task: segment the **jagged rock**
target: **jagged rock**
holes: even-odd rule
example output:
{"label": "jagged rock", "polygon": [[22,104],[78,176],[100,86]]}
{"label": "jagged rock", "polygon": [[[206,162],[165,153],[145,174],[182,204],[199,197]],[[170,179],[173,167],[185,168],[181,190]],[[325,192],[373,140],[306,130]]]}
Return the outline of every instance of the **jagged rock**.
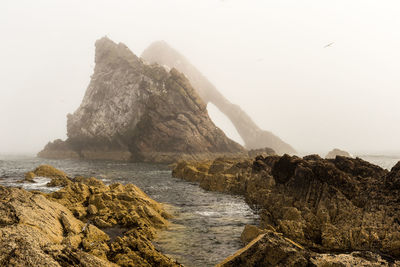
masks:
{"label": "jagged rock", "polygon": [[[169,215],[160,204],[150,198],[137,187],[131,184],[126,185],[116,184],[107,186],[95,178],[76,177],[63,188],[56,192],[48,194],[38,192],[32,193],[21,189],[0,187],[0,266],[7,266],[178,266],[182,265],[157,251],[151,242],[157,230],[166,227]],[[63,177],[65,173],[48,165],[42,166],[35,169],[35,173],[41,176],[54,177]]]}
{"label": "jagged rock", "polygon": [[312,155],[301,158],[294,156],[285,155],[281,156],[257,157],[250,163],[245,159],[236,161],[219,159],[216,166],[225,166],[211,172],[209,168],[217,163],[211,162],[179,162],[173,171],[173,176],[199,182],[204,189],[244,195],[247,203],[260,212],[261,221],[260,225],[263,230],[272,227],[285,236],[306,247],[328,252],[346,252],[358,250],[380,252],[395,258],[400,259],[400,212],[398,208],[400,188],[400,162],[390,172],[358,158],[351,158],[338,156],[334,159],[323,159],[317,155]]}
{"label": "jagged rock", "polygon": [[67,129],[68,139],[64,142],[56,141],[52,144],[47,145],[38,155],[48,157],[56,154],[58,158],[66,151],[67,157],[74,151],[73,158],[79,154],[79,158],[163,162],[172,162],[178,159],[189,159],[214,158],[219,154],[228,154],[235,155],[247,153],[240,145],[227,138],[224,133],[213,124],[208,115],[206,105],[197,94],[183,74],[174,69],[168,72],[162,67],[158,65],[147,65],[123,44],[117,44],[105,37],[96,42],[95,69],[81,105],[73,114],[68,114]]}
{"label": "jagged rock", "polygon": [[[93,177],[90,178],[78,177],[73,180],[74,182],[55,192],[48,195],[48,198],[61,204],[71,210],[76,217],[84,221],[90,221],[101,228],[103,223],[111,226],[110,227],[116,226],[125,228],[136,227],[141,227],[144,229],[143,225],[153,226],[153,228],[161,228],[167,225],[166,219],[169,215],[160,204],[148,197],[144,192],[134,185],[130,184],[124,185],[118,183],[107,186],[100,181]],[[154,231],[149,228],[148,236],[152,237]],[[96,224],[100,221],[100,225]]]}
{"label": "jagged rock", "polygon": [[[155,236],[156,231],[167,226],[167,220],[170,216],[160,204],[150,198],[141,190],[137,187],[131,184],[123,185],[118,183],[107,186],[95,178],[75,177],[73,182],[56,192],[48,194],[48,198],[63,205],[73,212],[74,215],[81,220],[88,223],[87,229],[93,233],[82,246],[97,257],[105,258],[122,266],[179,266],[179,264],[165,256],[156,250],[151,241]],[[92,230],[93,224],[107,232],[120,232],[122,233],[109,243],[110,237]]]}
{"label": "jagged rock", "polygon": [[242,266],[250,267],[263,266],[311,266],[321,267],[334,266],[392,266],[399,266],[400,262],[392,260],[387,260],[383,258],[378,254],[370,252],[360,251],[344,254],[335,254],[317,253],[306,249],[300,245],[285,237],[278,233],[271,231],[265,233],[260,235],[245,247],[226,259],[215,267]]}
{"label": "jagged rock", "polygon": [[352,158],[353,156],[349,153],[346,151],[335,148],[326,155],[325,158],[329,159],[333,159],[337,156],[350,157]]}
{"label": "jagged rock", "polygon": [[[22,189],[12,188],[8,188],[0,186],[0,253],[0,266],[74,266],[117,266],[106,260],[97,257],[85,251],[81,251],[78,247],[86,238],[85,234],[80,231],[84,224],[75,218],[68,209],[57,203],[47,200],[43,195],[31,193]],[[69,242],[72,240],[76,240],[76,242]]]}
{"label": "jagged rock", "polygon": [[151,63],[155,63],[177,69],[181,72],[184,73],[205,103],[213,103],[230,119],[245,143],[246,149],[257,149],[267,147],[271,148],[280,154],[287,153],[293,153],[297,152],[292,147],[270,132],[260,129],[246,113],[237,105],[233,104],[223,96],[209,80],[205,77],[182,55],[177,51],[169,46],[166,42],[158,41],[150,45],[142,54],[143,59]]}

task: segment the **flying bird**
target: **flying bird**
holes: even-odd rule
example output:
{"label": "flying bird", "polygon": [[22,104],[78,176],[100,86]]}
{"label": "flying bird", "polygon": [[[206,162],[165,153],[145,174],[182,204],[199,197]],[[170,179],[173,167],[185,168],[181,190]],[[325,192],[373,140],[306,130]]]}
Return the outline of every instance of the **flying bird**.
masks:
{"label": "flying bird", "polygon": [[331,46],[335,43],[333,42],[331,43],[330,43],[324,46],[324,48],[326,48]]}

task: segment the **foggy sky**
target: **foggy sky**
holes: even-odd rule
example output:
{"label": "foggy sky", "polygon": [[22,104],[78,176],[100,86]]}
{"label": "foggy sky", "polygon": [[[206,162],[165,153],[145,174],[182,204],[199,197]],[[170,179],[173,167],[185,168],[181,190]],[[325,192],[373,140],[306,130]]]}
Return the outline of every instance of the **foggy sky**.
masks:
{"label": "foggy sky", "polygon": [[[0,5],[0,74],[0,153],[37,153],[48,141],[66,137],[66,114],[74,112],[81,102],[94,67],[94,41],[106,35],[116,42],[124,42],[137,56],[153,41],[164,40],[183,54],[232,102],[240,105],[260,127],[273,132],[301,152],[326,152],[336,147],[355,153],[378,153],[386,151],[400,151],[400,2],[396,0],[334,0],[329,1],[315,0],[257,0],[213,0],[191,1],[187,0],[75,1],[1,0]],[[209,107],[210,115],[235,141],[241,141],[232,125],[213,107]],[[332,47],[323,48],[333,41]]]}

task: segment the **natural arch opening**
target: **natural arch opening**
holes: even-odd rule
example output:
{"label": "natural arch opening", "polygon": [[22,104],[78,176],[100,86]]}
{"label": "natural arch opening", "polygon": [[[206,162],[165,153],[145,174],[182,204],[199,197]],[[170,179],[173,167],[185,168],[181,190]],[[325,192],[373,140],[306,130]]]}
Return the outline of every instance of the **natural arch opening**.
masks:
{"label": "natural arch opening", "polygon": [[243,146],[245,144],[235,127],[228,117],[223,113],[213,104],[209,102],[207,105],[207,108],[209,116],[216,126],[220,128],[226,135],[228,137]]}

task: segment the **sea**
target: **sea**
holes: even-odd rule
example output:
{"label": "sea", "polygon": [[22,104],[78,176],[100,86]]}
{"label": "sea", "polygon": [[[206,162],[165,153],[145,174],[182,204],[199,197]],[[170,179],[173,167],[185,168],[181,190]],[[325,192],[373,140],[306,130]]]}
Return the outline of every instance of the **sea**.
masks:
{"label": "sea", "polygon": [[[21,187],[27,190],[40,190],[48,193],[58,189],[45,186],[51,180],[43,177],[35,178],[37,183],[17,183],[24,178],[25,173],[42,164],[49,164],[64,171],[71,177],[80,175],[100,178],[105,184],[118,183],[126,184],[132,183],[138,186],[151,197],[157,201],[165,204],[168,209],[174,216],[171,220],[171,226],[166,230],[160,231],[157,237],[153,242],[157,249],[175,259],[186,266],[213,266],[232,254],[242,247],[240,236],[246,224],[258,224],[258,215],[247,205],[242,197],[222,193],[206,191],[202,189],[196,184],[172,177],[170,168],[166,165],[160,164],[134,163],[127,163],[104,161],[53,160],[41,159],[31,156],[0,156],[0,184],[6,186]],[[364,155],[357,155],[365,160],[389,170],[400,160],[400,156]]]}

